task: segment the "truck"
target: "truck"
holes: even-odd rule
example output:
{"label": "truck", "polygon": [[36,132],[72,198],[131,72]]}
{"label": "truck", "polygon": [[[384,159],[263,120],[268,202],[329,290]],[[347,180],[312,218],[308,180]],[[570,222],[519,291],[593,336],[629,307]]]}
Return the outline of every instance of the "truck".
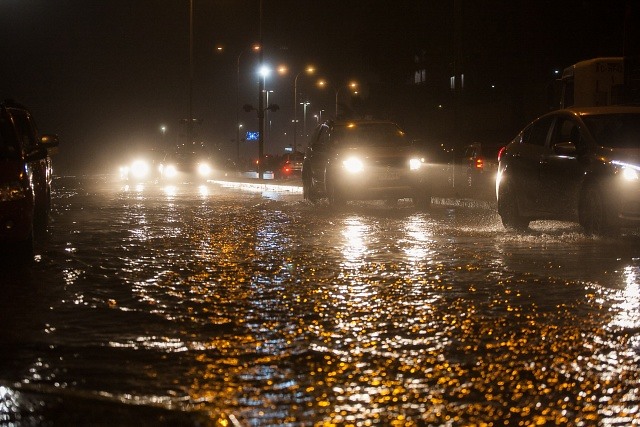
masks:
{"label": "truck", "polygon": [[564,69],[560,81],[560,108],[565,108],[573,106],[579,107],[612,105],[638,102],[638,63],[637,58],[623,57],[599,57],[578,62]]}

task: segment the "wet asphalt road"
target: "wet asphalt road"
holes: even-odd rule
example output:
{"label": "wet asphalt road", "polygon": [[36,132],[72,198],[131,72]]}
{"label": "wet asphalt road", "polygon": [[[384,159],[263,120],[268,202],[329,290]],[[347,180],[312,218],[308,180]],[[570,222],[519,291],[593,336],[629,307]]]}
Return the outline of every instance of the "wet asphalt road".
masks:
{"label": "wet asphalt road", "polygon": [[0,425],[291,425],[417,426],[426,425],[640,425],[640,233],[631,231],[617,238],[584,237],[577,225],[559,222],[535,222],[529,234],[505,233],[494,210],[437,205],[427,212],[417,211],[407,200],[393,206],[372,202],[351,203],[339,212],[303,201],[301,194],[226,188],[221,185],[126,188],[103,177],[57,178],[50,233],[39,242],[33,264],[4,260],[0,304]]}

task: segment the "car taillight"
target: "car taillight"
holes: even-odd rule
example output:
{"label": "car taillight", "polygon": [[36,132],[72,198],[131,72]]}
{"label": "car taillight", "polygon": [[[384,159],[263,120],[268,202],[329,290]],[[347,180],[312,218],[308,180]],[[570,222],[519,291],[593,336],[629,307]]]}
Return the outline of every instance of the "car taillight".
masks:
{"label": "car taillight", "polygon": [[498,162],[499,162],[502,156],[506,149],[506,145],[505,147],[502,147],[499,151],[497,156]]}

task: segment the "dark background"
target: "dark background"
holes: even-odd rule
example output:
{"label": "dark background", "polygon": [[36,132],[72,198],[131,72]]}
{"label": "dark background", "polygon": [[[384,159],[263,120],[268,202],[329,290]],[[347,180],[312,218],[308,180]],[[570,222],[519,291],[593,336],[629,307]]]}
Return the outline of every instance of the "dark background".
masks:
{"label": "dark background", "polygon": [[[266,87],[281,110],[271,114],[265,152],[280,154],[292,141],[293,95],[294,77],[310,63],[319,70],[313,78],[302,74],[298,79],[298,101],[309,100],[308,128],[315,124],[314,114],[334,115],[335,90],[317,88],[314,83],[321,76],[338,88],[353,79],[359,82],[359,96],[348,98],[346,90],[339,92],[355,115],[396,120],[415,138],[456,145],[475,140],[508,141],[520,127],[548,109],[555,72],[578,61],[600,56],[622,56],[628,48],[629,20],[626,9],[636,2],[620,0],[501,1],[351,0],[263,0],[262,38],[264,62],[273,68],[286,63],[290,73],[267,78]],[[12,98],[32,108],[41,131],[60,134],[61,146],[55,161],[57,173],[106,172],[120,155],[139,147],[171,147],[180,137],[180,119],[188,118],[190,77],[189,0],[1,0],[0,5],[0,98]],[[196,137],[228,156],[235,152],[237,61],[241,51],[239,104],[257,104],[257,57],[247,48],[260,40],[260,0],[194,0],[193,51],[193,116],[201,121]],[[449,84],[450,76],[464,74],[465,88],[454,96]],[[239,113],[245,128],[257,130],[256,113]],[[257,156],[256,143],[242,142],[242,157]],[[424,69],[426,80],[415,85],[414,73]],[[159,127],[164,124],[168,129],[164,138]]]}

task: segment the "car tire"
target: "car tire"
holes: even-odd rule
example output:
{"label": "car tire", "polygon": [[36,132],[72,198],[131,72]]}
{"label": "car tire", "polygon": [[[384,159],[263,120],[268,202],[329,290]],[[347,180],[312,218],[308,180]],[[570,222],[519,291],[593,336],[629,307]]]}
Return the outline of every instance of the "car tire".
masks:
{"label": "car tire", "polygon": [[619,229],[613,210],[605,198],[605,194],[601,188],[595,184],[591,184],[584,191],[580,201],[579,214],[579,221],[586,234],[603,236],[606,235],[614,235],[618,233]]}
{"label": "car tire", "polygon": [[319,199],[317,194],[317,190],[314,187],[312,183],[311,177],[305,176],[303,179],[303,199],[315,204]]}
{"label": "car tire", "polygon": [[529,227],[530,220],[521,215],[518,204],[517,195],[514,191],[511,184],[504,180],[499,187],[498,210],[502,223],[505,228],[520,231],[525,230]]}
{"label": "car tire", "polygon": [[333,208],[338,208],[342,207],[346,205],[346,198],[341,194],[340,190],[334,181],[331,176],[327,176],[326,183],[327,187],[327,191],[326,191],[328,199],[329,205]]}

